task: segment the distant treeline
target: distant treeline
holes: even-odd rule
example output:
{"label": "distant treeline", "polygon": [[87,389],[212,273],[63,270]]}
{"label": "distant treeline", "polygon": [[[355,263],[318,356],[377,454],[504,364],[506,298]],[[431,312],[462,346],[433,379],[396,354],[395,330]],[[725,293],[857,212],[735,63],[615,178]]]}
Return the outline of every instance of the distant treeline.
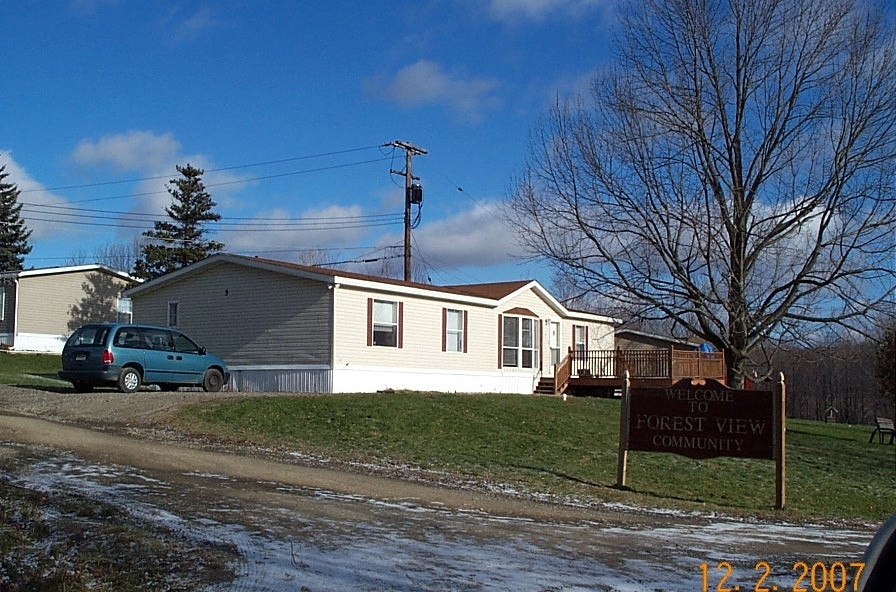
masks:
{"label": "distant treeline", "polygon": [[834,415],[840,423],[863,424],[873,424],[875,417],[894,417],[894,401],[891,395],[883,394],[878,376],[878,346],[872,343],[859,344],[842,344],[825,348],[803,349],[794,349],[779,351],[774,361],[775,369],[784,373],[787,387],[787,407],[788,417],[823,421],[832,407],[835,411]]}

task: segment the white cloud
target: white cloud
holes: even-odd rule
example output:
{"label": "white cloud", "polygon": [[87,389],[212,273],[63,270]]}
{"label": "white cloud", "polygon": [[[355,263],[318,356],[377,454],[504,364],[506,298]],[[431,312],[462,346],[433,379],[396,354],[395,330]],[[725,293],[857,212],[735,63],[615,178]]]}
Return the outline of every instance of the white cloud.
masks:
{"label": "white cloud", "polygon": [[491,79],[471,77],[456,73],[448,73],[436,62],[422,59],[401,69],[390,80],[369,80],[365,82],[366,90],[376,95],[405,107],[416,107],[428,105],[443,105],[463,119],[473,121],[481,120],[485,112],[497,108],[500,104],[500,100],[492,94],[499,84]]}
{"label": "white cloud", "polygon": [[523,255],[522,250],[511,230],[505,225],[500,203],[479,203],[469,210],[463,211],[452,217],[425,224],[415,231],[414,240],[428,262],[437,267],[446,266],[456,268],[468,266],[492,266],[508,263]]}
{"label": "white cloud", "polygon": [[489,12],[494,19],[504,21],[533,20],[537,21],[549,16],[561,13],[565,15],[580,16],[584,13],[594,9],[606,9],[612,5],[613,0],[490,0],[488,7]]}
{"label": "white cloud", "polygon": [[171,133],[159,134],[149,131],[132,130],[124,133],[104,136],[97,141],[83,140],[75,147],[71,157],[72,161],[83,166],[109,165],[121,171],[137,171],[143,173],[150,173],[159,171],[176,161],[182,147]]}
{"label": "white cloud", "polygon": [[[181,145],[171,132],[161,134],[143,130],[133,130],[104,136],[98,140],[81,140],[70,157],[73,162],[84,167],[108,167],[121,172],[133,172],[144,178],[135,185],[131,193],[135,196],[129,210],[135,212],[163,214],[165,208],[171,204],[171,197],[167,189],[170,180],[178,177],[176,166],[189,164],[200,169],[207,170],[211,168],[208,158],[200,154],[186,155],[181,152]],[[232,199],[233,194],[245,188],[248,178],[235,175],[227,171],[217,171],[211,170],[203,175],[203,181],[208,191],[219,205],[225,205]]]}
{"label": "white cloud", "polygon": [[33,245],[36,240],[58,236],[71,231],[71,226],[61,224],[57,221],[60,217],[56,212],[66,211],[53,206],[65,206],[69,203],[63,198],[58,196],[47,190],[44,186],[29,175],[26,170],[15,162],[8,150],[1,150],[0,165],[5,165],[5,172],[9,175],[6,182],[15,184],[20,192],[18,202],[22,207],[21,216],[25,222],[26,227],[32,231],[29,241]]}

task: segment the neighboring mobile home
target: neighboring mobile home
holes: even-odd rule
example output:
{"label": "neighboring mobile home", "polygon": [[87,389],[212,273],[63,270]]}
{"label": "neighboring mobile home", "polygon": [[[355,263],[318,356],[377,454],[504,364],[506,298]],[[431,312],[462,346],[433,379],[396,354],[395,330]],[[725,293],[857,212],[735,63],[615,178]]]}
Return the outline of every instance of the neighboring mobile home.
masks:
{"label": "neighboring mobile home", "polygon": [[612,350],[615,318],[568,310],[535,280],[454,286],[435,286],[237,255],[219,254],[129,290],[135,322],[176,326],[225,359],[232,372],[231,389],[310,392],[370,392],[384,389],[453,392],[532,393],[541,377],[553,377],[554,367],[573,346]]}
{"label": "neighboring mobile home", "polygon": [[86,322],[130,320],[129,302],[121,299],[121,292],[138,281],[127,274],[99,264],[48,268],[9,272],[0,272],[0,345],[14,350],[59,353],[69,334]]}

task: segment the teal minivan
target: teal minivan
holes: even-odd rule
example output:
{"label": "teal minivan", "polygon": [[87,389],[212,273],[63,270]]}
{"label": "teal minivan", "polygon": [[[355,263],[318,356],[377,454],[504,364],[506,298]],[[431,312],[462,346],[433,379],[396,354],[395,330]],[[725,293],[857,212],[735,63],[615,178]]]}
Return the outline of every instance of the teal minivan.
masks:
{"label": "teal minivan", "polygon": [[218,392],[229,379],[229,372],[223,360],[212,354],[182,333],[172,328],[129,324],[89,324],[79,328],[69,337],[63,349],[61,378],[72,383],[77,392],[89,392],[96,386],[116,386],[121,392],[130,393],[137,391],[141,385],[154,384],[165,390],[176,390],[181,386],[201,386],[205,391]]}

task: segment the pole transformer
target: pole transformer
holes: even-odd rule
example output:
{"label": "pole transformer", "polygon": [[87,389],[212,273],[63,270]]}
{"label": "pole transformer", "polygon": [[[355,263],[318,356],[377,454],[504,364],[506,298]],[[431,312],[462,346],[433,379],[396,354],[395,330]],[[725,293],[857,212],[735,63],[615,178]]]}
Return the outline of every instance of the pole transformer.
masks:
{"label": "pole transformer", "polygon": [[420,179],[412,174],[412,156],[427,154],[427,150],[415,146],[409,143],[395,140],[388,145],[404,150],[406,154],[405,171],[390,170],[392,174],[402,175],[405,179],[405,203],[404,226],[404,281],[411,281],[411,206],[413,202],[419,206],[422,202],[422,189],[420,185],[412,182]]}

